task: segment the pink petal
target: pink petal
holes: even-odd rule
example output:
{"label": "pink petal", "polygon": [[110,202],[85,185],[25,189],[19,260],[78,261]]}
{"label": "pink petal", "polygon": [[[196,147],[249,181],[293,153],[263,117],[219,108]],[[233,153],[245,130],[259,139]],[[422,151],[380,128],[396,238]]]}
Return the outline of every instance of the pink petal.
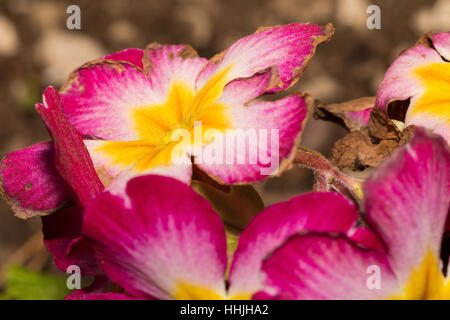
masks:
{"label": "pink petal", "polygon": [[152,89],[160,101],[164,102],[167,96],[167,93],[174,81],[181,81],[191,89],[195,89],[195,79],[199,73],[208,62],[205,58],[200,58],[192,47],[185,45],[161,45],[157,43],[152,43],[145,48],[144,65],[144,69],[149,78],[152,83]]}
{"label": "pink petal", "polygon": [[105,59],[117,61],[123,61],[128,62],[142,69],[143,69],[143,64],[142,59],[144,54],[144,50],[135,48],[129,48],[131,49],[126,49],[103,57],[103,59]]}
{"label": "pink petal", "polygon": [[[197,57],[193,57],[194,53],[190,47],[184,46],[163,46],[154,44],[145,49],[143,69],[144,67],[147,75],[139,68],[126,63],[101,60],[87,64],[76,70],[61,91],[61,97],[65,113],[69,121],[83,134],[91,134],[107,140],[118,141],[127,141],[136,140],[138,136],[132,121],[131,112],[137,107],[160,105],[166,101],[168,91],[173,81],[180,80],[194,88],[195,77],[207,61]],[[120,55],[116,53],[112,58],[119,59]]]}
{"label": "pink petal", "polygon": [[[300,141],[300,136],[307,118],[309,97],[298,94],[294,94],[274,102],[257,102],[248,106],[240,104],[232,105],[233,101],[228,101],[222,98],[218,101],[230,107],[229,112],[233,128],[227,130],[218,137],[214,141],[203,148],[201,158],[196,154],[196,164],[221,182],[225,184],[260,181],[271,175],[279,175],[290,166],[296,149]],[[239,133],[245,133],[239,137],[235,138]],[[217,154],[221,155],[215,158]]]}
{"label": "pink petal", "polygon": [[73,293],[72,293],[65,297],[65,300],[146,300],[143,298],[135,297],[124,294],[111,292],[105,293],[93,293],[87,294],[80,290],[77,290]]}
{"label": "pink petal", "polygon": [[58,173],[55,167],[55,156],[52,142],[45,142],[36,144],[24,149],[8,153],[1,161],[0,165],[1,183],[0,191],[12,208],[16,216],[25,219],[38,215],[45,215],[55,211],[64,204],[72,200],[73,196],[70,188]]}
{"label": "pink petal", "polygon": [[422,44],[417,45],[401,54],[388,70],[378,89],[376,99],[376,107],[384,111],[393,118],[404,121],[405,126],[413,125],[426,127],[443,136],[449,143],[450,139],[450,115],[448,111],[447,96],[449,81],[447,74],[449,66],[447,61],[442,58],[440,53],[445,54],[445,48],[440,46],[446,45],[446,35],[434,35],[439,49],[431,48]]}
{"label": "pink petal", "polygon": [[264,258],[271,252],[283,243],[286,239],[294,234],[307,231],[318,232],[333,232],[346,233],[354,226],[358,218],[358,213],[354,205],[340,194],[334,193],[317,193],[305,194],[294,198],[289,201],[273,205],[257,215],[240,236],[238,247],[235,253],[229,276],[230,286],[230,296],[244,293],[251,294],[260,288],[261,282],[258,272]]}
{"label": "pink petal", "polygon": [[146,79],[141,69],[126,63],[100,60],[85,65],[76,70],[61,91],[61,99],[65,115],[72,125],[84,135],[94,135],[100,138],[119,141],[130,140],[137,138],[136,133],[133,129],[129,113],[133,107],[145,105],[155,100],[150,81]]}
{"label": "pink petal", "polygon": [[81,289],[76,290],[66,296],[64,300],[143,300],[143,297],[134,297],[126,294],[114,292],[109,292],[111,284],[109,280],[103,276],[96,276],[94,281],[89,287]]}
{"label": "pink petal", "polygon": [[[113,159],[97,149],[107,142],[103,140],[84,140],[87,149],[102,183],[107,187],[109,191],[115,194],[123,193],[129,180],[140,175],[153,174],[168,176],[175,178],[187,184],[190,183],[192,175],[192,165],[189,157],[186,154],[185,163],[176,164],[172,163],[166,166],[162,165],[145,170],[141,170],[136,168],[140,163],[140,161],[146,161],[136,158],[135,164],[127,168],[123,168],[120,164],[115,163]],[[124,152],[127,149],[123,148]]]}
{"label": "pink petal", "polygon": [[224,52],[211,59],[208,65],[199,76],[197,83],[197,88],[202,87],[216,72],[231,66],[231,70],[228,76],[229,81],[240,78],[245,78],[250,77],[258,73],[271,69],[272,79],[269,86],[263,88],[271,92],[283,90],[291,86],[301,75],[319,43],[326,41],[330,38],[333,32],[333,28],[330,24],[324,27],[316,25],[303,24],[299,23],[291,23],[293,24],[273,27],[261,28],[255,33],[240,39]]}
{"label": "pink petal", "polygon": [[392,64],[387,71],[382,82],[380,84],[377,91],[375,106],[385,112],[388,112],[387,108],[389,103],[396,100],[405,100],[416,97],[423,93],[423,88],[419,80],[412,76],[411,72],[415,69],[425,64],[438,62],[443,63],[442,59],[436,51],[422,45],[417,45],[412,48],[402,53]]}
{"label": "pink petal", "polygon": [[53,87],[48,87],[44,92],[43,99],[44,105],[37,103],[36,108],[53,138],[54,143],[56,160],[55,165],[61,175],[74,190],[78,199],[83,206],[92,199],[99,193],[103,191],[104,187],[100,181],[95,171],[82,137],[78,131],[68,122],[64,116],[58,93]]}
{"label": "pink petal", "polygon": [[390,158],[380,165],[364,185],[366,219],[374,230],[379,234],[385,245],[393,269],[403,283],[409,280],[411,270],[419,266],[427,254],[432,253],[439,258],[444,227],[448,214],[450,199],[450,150],[445,141],[441,138],[418,129],[410,142],[405,146],[397,150]]}
{"label": "pink petal", "polygon": [[[363,248],[344,236],[333,236],[325,234],[308,234],[293,236],[263,262],[262,269],[265,275],[265,285],[264,290],[266,298],[270,296],[281,299],[354,299],[358,300],[375,299],[385,299],[396,293],[398,287],[395,276],[389,266],[386,256],[377,251]],[[377,282],[372,282],[370,277],[374,275],[373,270],[377,270],[380,280],[380,287],[373,286]],[[256,297],[262,297],[261,292]]]}
{"label": "pink petal", "polygon": [[111,280],[118,284],[131,294],[151,296],[162,299],[173,298],[181,284],[188,284],[209,289],[223,296],[225,295],[224,277],[226,265],[226,241],[224,227],[219,217],[208,202],[183,183],[171,178],[160,176],[143,176],[131,180],[127,187],[127,193],[130,200],[127,206],[125,200],[106,192],[97,197],[86,210],[84,221],[84,232],[91,240],[102,267]]}
{"label": "pink petal", "polygon": [[450,32],[442,32],[440,33],[435,33],[429,34],[429,36],[432,41],[434,47],[438,52],[441,56],[447,60],[450,60]]}

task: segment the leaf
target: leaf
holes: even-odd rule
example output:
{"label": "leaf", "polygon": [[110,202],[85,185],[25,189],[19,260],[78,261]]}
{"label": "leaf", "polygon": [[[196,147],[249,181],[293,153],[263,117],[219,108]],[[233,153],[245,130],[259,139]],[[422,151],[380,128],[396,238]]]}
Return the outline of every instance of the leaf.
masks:
{"label": "leaf", "polygon": [[191,185],[194,190],[206,198],[212,205],[214,209],[218,212],[225,224],[230,226],[239,230],[243,230],[248,223],[261,211],[264,209],[264,205],[258,193],[252,186],[248,185],[229,186],[226,190],[221,190],[205,182],[193,180]]}
{"label": "leaf", "polygon": [[5,286],[4,291],[0,293],[0,300],[61,300],[70,292],[66,285],[66,279],[63,277],[45,273],[39,273],[19,266],[11,265],[5,270]]}

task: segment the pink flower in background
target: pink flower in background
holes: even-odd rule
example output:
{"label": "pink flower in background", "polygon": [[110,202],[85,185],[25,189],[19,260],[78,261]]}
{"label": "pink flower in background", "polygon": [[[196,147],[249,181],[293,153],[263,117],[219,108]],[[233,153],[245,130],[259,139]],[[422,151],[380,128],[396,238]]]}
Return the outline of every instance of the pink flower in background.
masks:
{"label": "pink flower in background", "polygon": [[[192,174],[192,158],[198,159],[197,151],[181,149],[175,165],[172,153],[181,143],[171,139],[178,128],[192,133],[197,122],[202,122],[200,151],[212,148],[232,157],[232,164],[198,162],[198,166],[216,180],[226,184],[255,182],[267,177],[261,170],[272,166],[262,161],[240,163],[236,159],[243,154],[246,160],[249,148],[256,148],[258,152],[276,158],[279,162],[269,174],[278,174],[289,167],[300,138],[307,112],[307,97],[296,93],[274,101],[253,101],[262,95],[282,91],[293,85],[301,75],[319,43],[329,39],[333,31],[331,25],[324,27],[306,24],[292,24],[257,30],[255,34],[242,38],[225,51],[209,60],[198,57],[190,46],[151,44],[145,50],[128,49],[86,64],[72,73],[60,93],[64,116],[73,127],[81,133],[97,174],[103,185],[117,191],[122,191],[130,178],[149,173],[171,176],[189,184]],[[74,198],[66,182],[71,175],[69,170],[63,180],[55,170],[54,148],[52,143],[41,143],[25,149],[9,153],[1,162],[0,179],[2,192],[18,217],[24,218],[51,213],[65,205]],[[236,131],[249,129],[278,130],[279,137],[275,152],[271,147],[272,142],[257,145],[248,140],[242,149],[234,145],[220,145],[221,139],[207,139],[204,132],[213,128],[217,134],[225,138]],[[189,145],[198,147],[198,141],[189,141]],[[67,168],[74,167],[73,163],[61,163]],[[256,141],[265,140],[257,135]]]}
{"label": "pink flower in background", "polygon": [[384,78],[378,89],[376,99],[376,107],[384,111],[394,119],[404,121],[405,127],[409,125],[416,125],[428,128],[441,135],[450,143],[450,32],[427,34],[413,47],[405,51],[395,60],[386,73]]}
{"label": "pink flower in background", "polygon": [[[301,232],[291,237],[263,261],[262,268],[264,275],[264,290],[256,294],[256,298],[305,299],[450,299],[450,279],[443,274],[440,258],[445,222],[448,217],[450,196],[450,150],[445,141],[439,137],[429,134],[422,130],[418,130],[410,143],[396,151],[393,155],[377,168],[373,175],[364,184],[364,224],[348,232]],[[379,281],[368,278],[379,275]],[[333,212],[333,208],[329,206],[328,214]]]}

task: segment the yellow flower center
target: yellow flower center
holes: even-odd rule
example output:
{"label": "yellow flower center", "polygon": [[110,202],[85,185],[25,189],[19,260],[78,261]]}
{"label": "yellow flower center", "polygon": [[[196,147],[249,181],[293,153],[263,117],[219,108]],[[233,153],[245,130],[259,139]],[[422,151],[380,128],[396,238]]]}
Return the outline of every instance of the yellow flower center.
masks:
{"label": "yellow flower center", "polygon": [[177,300],[226,300],[224,299],[231,300],[249,300],[252,296],[249,294],[242,294],[236,295],[232,297],[228,297],[211,289],[202,286],[198,286],[191,284],[187,282],[179,282],[177,285],[172,297]]}
{"label": "yellow flower center", "polygon": [[410,278],[402,293],[391,298],[393,299],[412,300],[425,300],[427,299],[436,300],[440,299],[445,300],[450,300],[450,279],[445,278],[439,266],[439,260],[430,250],[423,260],[419,267],[413,270],[412,271]]}
{"label": "yellow flower center", "polygon": [[413,71],[414,76],[419,79],[424,87],[424,91],[422,95],[412,107],[411,111],[411,116],[425,113],[445,119],[447,124],[450,124],[450,63],[446,62],[439,63],[437,62],[428,64],[425,66],[418,68]]}
{"label": "yellow flower center", "polygon": [[[227,111],[230,107],[217,102],[222,94],[224,87],[229,80],[227,76],[231,67],[228,67],[217,73],[197,92],[185,82],[178,80],[173,81],[167,95],[167,100],[162,104],[138,106],[132,109],[131,116],[138,139],[134,141],[105,141],[95,151],[101,152],[111,160],[112,164],[124,169],[134,165],[134,170],[139,172],[160,166],[168,166],[173,160],[174,148],[186,141],[180,141],[183,137],[176,135],[177,129],[183,129],[190,133],[191,140],[190,145],[209,143],[203,134],[209,129],[215,129],[222,132],[232,127]],[[194,134],[194,122],[201,122],[201,132]],[[201,138],[199,142],[194,140],[199,134]]]}

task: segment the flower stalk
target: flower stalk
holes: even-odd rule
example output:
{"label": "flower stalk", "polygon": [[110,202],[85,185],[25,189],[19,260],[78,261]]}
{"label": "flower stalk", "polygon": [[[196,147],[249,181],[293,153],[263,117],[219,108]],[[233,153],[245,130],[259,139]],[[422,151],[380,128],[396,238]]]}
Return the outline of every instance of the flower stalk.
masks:
{"label": "flower stalk", "polygon": [[313,191],[330,191],[334,190],[345,195],[349,196],[359,203],[363,199],[362,184],[363,180],[351,177],[343,173],[336,167],[325,157],[319,153],[304,147],[300,147],[295,156],[294,163],[302,167],[310,169],[314,171],[314,180]]}

